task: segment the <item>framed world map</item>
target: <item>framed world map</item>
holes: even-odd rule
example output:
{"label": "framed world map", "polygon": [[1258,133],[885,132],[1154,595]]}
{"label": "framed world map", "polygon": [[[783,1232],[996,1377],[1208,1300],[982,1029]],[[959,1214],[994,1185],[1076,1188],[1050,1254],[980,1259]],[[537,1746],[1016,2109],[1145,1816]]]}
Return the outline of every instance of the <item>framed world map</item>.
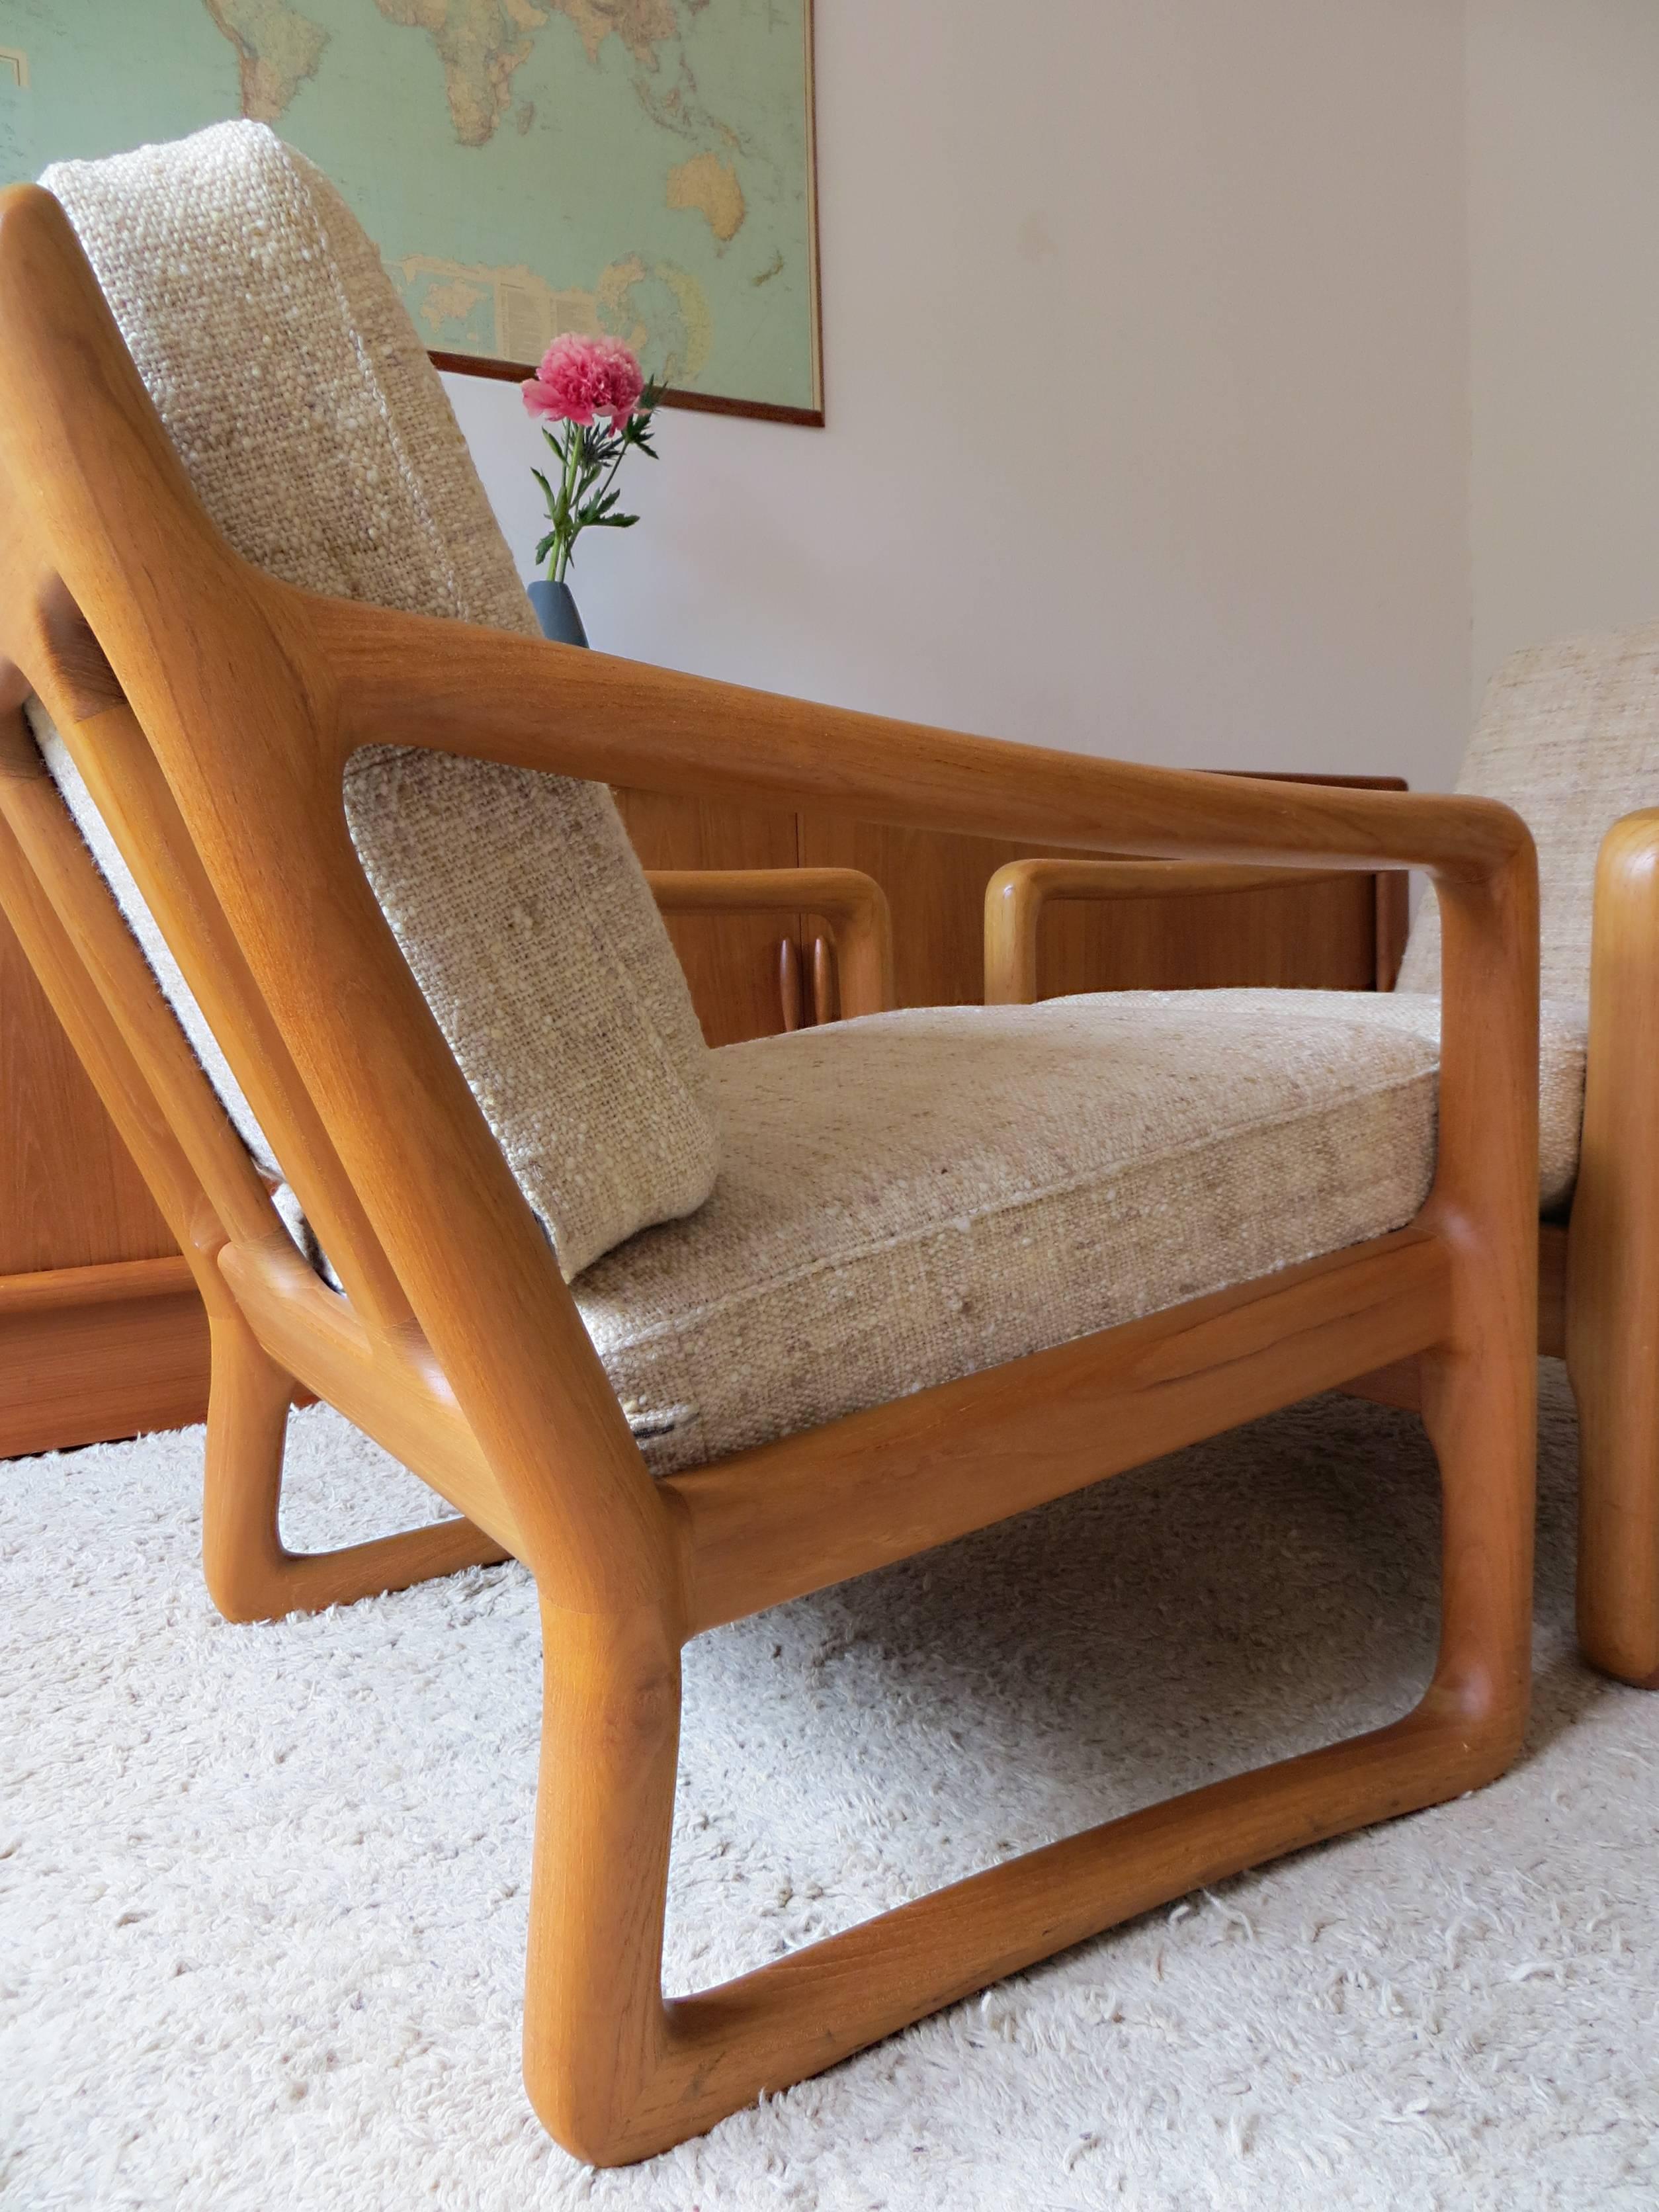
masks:
{"label": "framed world map", "polygon": [[635,346],[648,371],[669,380],[672,403],[816,424],[823,421],[813,165],[811,0],[0,0],[0,184],[31,179],[51,161],[106,155],[240,114],[264,121],[326,172],[365,225],[428,347],[441,367],[521,378],[558,333],[609,331]]}

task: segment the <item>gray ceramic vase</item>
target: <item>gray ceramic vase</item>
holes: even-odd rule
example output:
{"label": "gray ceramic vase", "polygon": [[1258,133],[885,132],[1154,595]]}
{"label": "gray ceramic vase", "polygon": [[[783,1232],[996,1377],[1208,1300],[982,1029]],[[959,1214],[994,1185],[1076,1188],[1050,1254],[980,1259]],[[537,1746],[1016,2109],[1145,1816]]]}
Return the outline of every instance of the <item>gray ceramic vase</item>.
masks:
{"label": "gray ceramic vase", "polygon": [[538,577],[526,586],[531,603],[544,636],[553,641],[584,647],[589,644],[574,598],[568,584]]}

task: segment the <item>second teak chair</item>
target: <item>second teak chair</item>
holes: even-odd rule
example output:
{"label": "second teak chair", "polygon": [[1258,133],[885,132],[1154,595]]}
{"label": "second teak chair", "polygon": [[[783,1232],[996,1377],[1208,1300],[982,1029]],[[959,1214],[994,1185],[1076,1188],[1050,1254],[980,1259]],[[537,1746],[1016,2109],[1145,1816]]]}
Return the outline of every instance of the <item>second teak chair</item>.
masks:
{"label": "second teak chair", "polygon": [[[1659,1689],[1659,623],[1626,631],[1571,637],[1514,653],[1493,678],[1456,787],[1512,805],[1533,830],[1540,857],[1541,954],[1539,1352],[1566,1359],[1580,1425],[1578,1617],[1581,1647],[1593,1664],[1636,1686]],[[1256,878],[1218,867],[1039,859],[1012,864],[992,882],[987,897],[987,997],[1006,1006],[1034,1002],[1042,911],[1054,900],[1144,900],[1175,891],[1224,893]],[[1394,992],[1225,994],[1231,1014],[1255,1003],[1277,1020],[1339,1020],[1389,1049],[1407,1033],[1431,1049],[1439,1030],[1440,932],[1438,903],[1431,890],[1413,927]],[[1421,1389],[1413,1362],[1360,1386],[1392,1404],[1416,1406]],[[1224,1000],[1208,994],[1187,1004],[1191,1019]]]}

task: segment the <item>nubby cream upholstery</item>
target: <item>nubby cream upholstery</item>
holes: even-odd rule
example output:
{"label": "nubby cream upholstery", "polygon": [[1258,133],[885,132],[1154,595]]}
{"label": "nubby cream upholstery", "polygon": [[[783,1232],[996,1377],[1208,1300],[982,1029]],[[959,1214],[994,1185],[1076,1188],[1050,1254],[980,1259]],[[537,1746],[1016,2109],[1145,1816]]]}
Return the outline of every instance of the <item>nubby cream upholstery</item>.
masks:
{"label": "nubby cream upholstery", "polygon": [[[1659,803],[1659,622],[1629,629],[1569,637],[1518,651],[1492,677],[1455,788],[1460,793],[1501,799],[1526,819],[1538,848],[1540,901],[1540,988],[1544,1000],[1582,1006],[1589,999],[1593,903],[1598,854],[1607,834],[1621,817]],[[1430,890],[1412,932],[1396,988],[1404,993],[1433,992],[1439,988],[1440,937],[1437,902]]]}
{"label": "nubby cream upholstery", "polygon": [[[1056,1340],[1129,1320],[1401,1225],[1425,1199],[1435,1164],[1438,998],[1240,989],[1079,995],[1034,1006],[912,1010],[723,1048],[714,1055],[724,1140],[715,1194],[696,1215],[642,1233],[588,1271],[573,1288],[652,1468],[667,1473],[1009,1360]],[[1584,1028],[1552,1009],[1541,1024],[1540,1204],[1554,1212],[1569,1196],[1576,1170],[1584,1078]]]}
{"label": "nubby cream upholstery", "polygon": [[1358,994],[1322,994],[1314,1010],[1259,1003],[1272,994],[1103,994],[1022,1006],[907,1010],[723,1048],[714,1055],[724,1149],[716,1193],[696,1216],[641,1234],[574,1285],[579,1306],[653,1468],[666,1473],[963,1376],[1401,1226],[1420,1207],[1434,1173],[1435,1051],[1407,1026],[1380,1035],[1355,1012]]}
{"label": "nubby cream upholstery", "polygon": [[[369,241],[326,179],[260,125],[240,122],[108,161],[55,167],[43,179],[68,210],[151,396],[209,514],[237,551],[275,576],[319,592],[536,635],[537,625],[436,374]],[[640,1227],[693,1210],[709,1193],[718,1161],[705,1044],[678,963],[607,791],[598,786],[423,752],[378,747],[356,757],[345,783],[352,838],[400,945],[526,1195],[550,1230],[567,1277]],[[36,717],[47,759],[208,1070],[261,1164],[276,1164],[61,745]]]}
{"label": "nubby cream upholstery", "polygon": [[[1541,1196],[1546,1214],[1559,1212],[1569,1196],[1578,1159],[1589,1013],[1591,938],[1597,862],[1603,841],[1617,821],[1659,803],[1659,622],[1621,631],[1571,636],[1518,651],[1500,665],[1490,684],[1455,788],[1460,793],[1499,799],[1519,812],[1532,830],[1539,854],[1540,911],[1540,1139],[1545,1164]],[[1413,924],[1395,989],[1398,1006],[1439,989],[1440,932],[1437,901],[1431,886]]]}
{"label": "nubby cream upholstery", "polygon": [[[1659,623],[1626,630],[1570,637],[1516,652],[1500,666],[1490,684],[1457,781],[1458,793],[1498,799],[1516,810],[1532,830],[1539,854],[1540,915],[1540,1210],[1547,1218],[1562,1214],[1570,1200],[1578,1164],[1589,1036],[1591,937],[1596,865],[1603,840],[1618,820],[1659,802]],[[1425,1036],[1437,1035],[1441,946],[1437,901],[1430,886],[1413,924],[1395,993],[1367,1000],[1373,1021],[1393,1027],[1407,1022]]]}

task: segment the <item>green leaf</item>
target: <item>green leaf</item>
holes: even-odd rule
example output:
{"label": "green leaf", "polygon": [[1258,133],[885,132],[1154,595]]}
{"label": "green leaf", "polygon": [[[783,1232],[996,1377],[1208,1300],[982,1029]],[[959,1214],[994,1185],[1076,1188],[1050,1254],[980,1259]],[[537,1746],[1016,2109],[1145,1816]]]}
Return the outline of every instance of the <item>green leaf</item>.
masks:
{"label": "green leaf", "polygon": [[558,532],[550,532],[538,543],[535,550],[534,561],[538,567],[547,557],[557,540]]}

